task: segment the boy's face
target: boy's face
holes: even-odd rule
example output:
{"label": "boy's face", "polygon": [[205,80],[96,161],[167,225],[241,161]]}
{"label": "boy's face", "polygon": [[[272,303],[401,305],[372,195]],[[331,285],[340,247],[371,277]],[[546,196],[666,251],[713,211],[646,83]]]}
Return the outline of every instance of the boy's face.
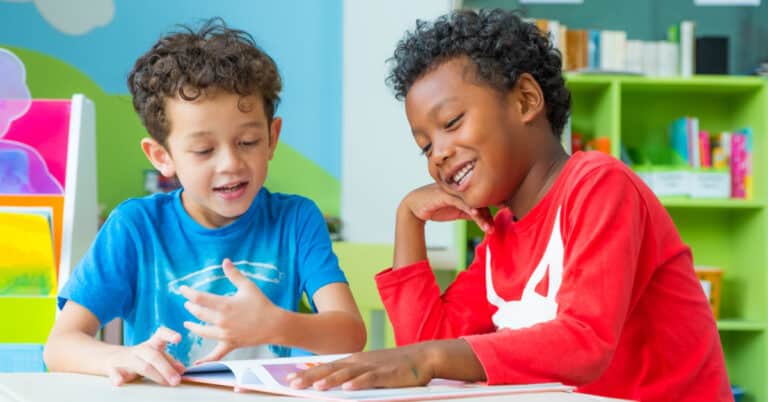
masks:
{"label": "boy's face", "polygon": [[277,144],[282,121],[276,117],[270,125],[264,112],[263,101],[259,95],[242,98],[236,94],[215,90],[206,92],[196,100],[188,101],[177,98],[167,100],[165,109],[170,126],[166,149],[151,139],[145,139],[142,143],[143,149],[156,168],[165,176],[177,176],[183,188],[182,201],[185,208],[192,218],[204,226],[213,228],[227,225],[247,211],[266,179],[268,163],[272,158]]}
{"label": "boy's face", "polygon": [[443,63],[427,73],[412,85],[405,98],[406,113],[416,142],[427,156],[429,172],[437,184],[446,191],[461,198],[471,207],[478,208],[502,204],[513,197],[530,166],[532,157],[529,151],[534,137],[526,126],[531,118],[530,111],[525,108],[524,97],[517,88],[503,94],[490,87],[474,81],[475,68],[466,58],[456,58]]}

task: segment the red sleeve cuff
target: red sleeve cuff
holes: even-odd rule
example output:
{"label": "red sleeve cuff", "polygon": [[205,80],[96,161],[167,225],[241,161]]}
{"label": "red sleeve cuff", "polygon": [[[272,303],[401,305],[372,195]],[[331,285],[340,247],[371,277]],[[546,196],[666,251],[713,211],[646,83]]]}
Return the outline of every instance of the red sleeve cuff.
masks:
{"label": "red sleeve cuff", "polygon": [[424,260],[396,269],[388,268],[378,273],[375,277],[378,289],[389,288],[387,287],[398,286],[404,282],[411,280],[412,278],[424,275],[432,276],[433,274],[430,266],[428,260]]}
{"label": "red sleeve cuff", "polygon": [[486,381],[488,385],[495,385],[504,384],[504,378],[500,374],[499,368],[503,367],[503,363],[499,359],[500,353],[494,350],[493,343],[487,334],[481,334],[477,335],[470,335],[460,337],[468,343],[482,366],[486,377]]}

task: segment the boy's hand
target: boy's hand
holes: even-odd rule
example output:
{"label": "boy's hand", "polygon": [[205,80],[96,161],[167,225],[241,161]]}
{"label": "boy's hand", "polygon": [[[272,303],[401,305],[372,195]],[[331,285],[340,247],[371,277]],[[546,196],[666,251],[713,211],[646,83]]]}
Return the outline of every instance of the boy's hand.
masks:
{"label": "boy's hand", "polygon": [[114,385],[118,386],[142,376],[162,385],[170,385],[174,386],[179,384],[181,375],[185,370],[184,365],[175,359],[166,352],[167,343],[178,343],[182,337],[176,332],[164,327],[160,327],[149,340],[137,345],[126,348],[127,353],[122,353],[111,362],[107,372]]}
{"label": "boy's hand", "polygon": [[292,388],[303,389],[311,386],[317,390],[325,390],[340,386],[345,390],[354,390],[371,388],[404,387],[426,385],[433,377],[433,371],[429,365],[428,360],[414,350],[419,346],[413,347],[408,347],[357,353],[343,359],[313,367],[304,371],[289,374],[286,378]]}
{"label": "boy's hand", "polygon": [[243,346],[270,343],[272,335],[276,333],[275,329],[277,321],[276,316],[282,311],[270,301],[256,285],[236,268],[229,259],[224,259],[223,264],[224,273],[237,289],[236,295],[230,296],[221,296],[195,290],[185,286],[180,287],[180,291],[188,300],[184,305],[195,317],[209,325],[203,325],[187,321],[183,325],[192,332],[204,338],[217,339],[219,342],[211,353],[193,363],[197,364],[220,359],[233,350]]}
{"label": "boy's hand", "polygon": [[432,183],[413,190],[403,200],[401,205],[406,208],[417,218],[425,222],[429,220],[436,221],[449,221],[461,219],[474,220],[483,232],[491,232],[493,229],[493,220],[489,208],[473,208],[468,205],[460,198],[446,192],[436,184]]}
{"label": "boy's hand", "polygon": [[311,386],[318,390],[325,390],[340,386],[345,390],[418,386],[428,384],[434,377],[472,382],[483,381],[487,379],[483,368],[469,344],[464,339],[451,339],[417,343],[397,348],[358,353],[343,359],[313,367],[304,371],[289,374],[286,379],[291,387],[301,389]]}

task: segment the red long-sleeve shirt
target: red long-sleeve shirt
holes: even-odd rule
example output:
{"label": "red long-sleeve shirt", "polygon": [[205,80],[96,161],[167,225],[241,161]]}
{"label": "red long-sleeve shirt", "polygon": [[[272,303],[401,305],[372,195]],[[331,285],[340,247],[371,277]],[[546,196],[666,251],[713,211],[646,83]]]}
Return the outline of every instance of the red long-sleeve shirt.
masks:
{"label": "red long-sleeve shirt", "polygon": [[[693,269],[691,251],[681,240],[667,212],[653,194],[635,174],[616,159],[597,153],[578,153],[572,156],[547,194],[528,214],[515,223],[511,210],[501,210],[494,219],[494,231],[477,247],[475,260],[442,295],[426,260],[397,270],[385,270],[376,277],[380,293],[394,327],[398,345],[427,340],[464,337],[480,361],[490,384],[506,384],[557,381],[578,386],[582,392],[647,401],[732,401],[719,337],[709,305]],[[488,250],[492,256],[486,268]]]}

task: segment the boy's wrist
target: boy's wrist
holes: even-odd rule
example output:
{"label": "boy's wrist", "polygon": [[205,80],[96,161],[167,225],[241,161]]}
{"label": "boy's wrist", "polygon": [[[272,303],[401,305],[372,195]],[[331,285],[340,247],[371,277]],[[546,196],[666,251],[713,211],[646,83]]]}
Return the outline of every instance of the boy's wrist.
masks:
{"label": "boy's wrist", "polygon": [[424,362],[425,367],[423,367],[433,378],[437,378],[440,369],[446,360],[446,353],[444,349],[440,347],[440,343],[433,341],[421,343],[421,349],[418,354],[418,360]]}
{"label": "boy's wrist", "polygon": [[440,340],[424,342],[422,351],[418,354],[420,359],[424,362],[424,369],[428,371],[433,378],[453,378],[471,382],[478,381],[484,381],[486,378],[484,370],[469,344],[464,339],[460,339]]}
{"label": "boy's wrist", "polygon": [[118,367],[123,367],[127,366],[127,356],[131,353],[130,346],[118,346],[111,350],[106,353],[105,359],[101,360],[103,363],[100,371],[102,375],[109,376],[113,368]]}
{"label": "boy's wrist", "polygon": [[425,227],[426,222],[415,215],[412,210],[407,204],[406,200],[403,200],[398,207],[396,219],[398,224],[402,225],[413,226],[418,226]]}
{"label": "boy's wrist", "polygon": [[[300,313],[291,312],[274,305],[274,310],[273,317],[274,327],[267,330],[270,335],[267,337],[266,342],[260,340],[255,344],[260,344],[267,343],[279,345],[290,345],[291,343],[289,336],[294,333],[295,328],[292,327],[295,320],[293,316]],[[262,328],[258,331],[261,332]]]}

